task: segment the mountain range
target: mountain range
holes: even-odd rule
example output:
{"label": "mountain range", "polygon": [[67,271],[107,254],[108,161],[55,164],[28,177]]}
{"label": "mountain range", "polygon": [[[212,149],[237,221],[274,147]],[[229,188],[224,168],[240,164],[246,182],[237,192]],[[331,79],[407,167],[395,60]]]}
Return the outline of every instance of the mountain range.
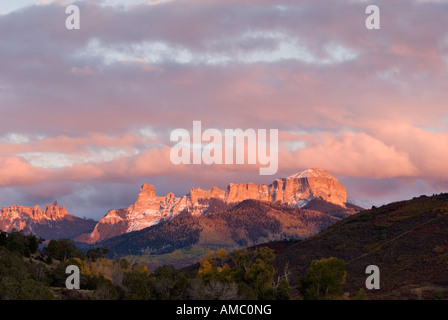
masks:
{"label": "mountain range", "polygon": [[43,212],[38,205],[34,207],[11,206],[0,211],[0,228],[6,232],[13,229],[22,230],[26,233],[33,233],[46,239],[70,238],[86,248],[102,246],[109,249],[111,255],[120,255],[150,253],[159,255],[189,248],[235,248],[285,238],[302,239],[319,232],[340,220],[363,209],[347,202],[346,188],[333,176],[321,169],[309,169],[285,178],[278,178],[268,185],[248,183],[234,184],[230,182],[225,191],[213,186],[209,191],[198,188],[191,188],[188,194],[177,198],[172,192],[164,196],[157,196],[154,185],[144,184],[141,188],[135,203],[126,208],[110,210],[97,222],[79,218],[69,214],[64,206],[60,206],[56,203],[45,207]]}
{"label": "mountain range", "polygon": [[319,199],[334,205],[348,212],[353,212],[347,206],[347,195],[345,187],[334,177],[324,170],[318,169],[309,169],[302,172],[292,175],[287,178],[280,178],[275,180],[269,185],[255,184],[251,183],[229,184],[226,190],[222,190],[217,187],[207,190],[191,188],[188,194],[177,198],[173,193],[169,193],[165,196],[157,196],[153,185],[145,184],[141,187],[137,201],[127,208],[110,210],[98,223],[90,234],[84,234],[75,239],[80,242],[95,243],[123,234],[144,229],[173,218],[182,213],[187,213],[193,216],[202,216],[217,210],[216,206],[219,204],[219,209],[229,209],[233,206],[245,200],[256,200],[271,203],[277,203],[292,207],[303,208],[314,199]]}
{"label": "mountain range", "polygon": [[96,224],[94,220],[83,219],[73,215],[69,214],[64,206],[59,206],[57,202],[45,207],[43,212],[39,206],[29,207],[15,205],[7,207],[3,207],[0,211],[0,230],[8,232],[15,230],[21,230],[27,234],[34,234],[45,239],[74,238],[84,233],[92,231]]}

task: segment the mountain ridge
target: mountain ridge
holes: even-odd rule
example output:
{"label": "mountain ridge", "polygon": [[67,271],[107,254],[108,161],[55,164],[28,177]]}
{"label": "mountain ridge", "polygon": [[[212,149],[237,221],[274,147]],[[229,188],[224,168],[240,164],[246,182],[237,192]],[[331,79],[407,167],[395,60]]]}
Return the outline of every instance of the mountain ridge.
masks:
{"label": "mountain ridge", "polygon": [[360,212],[337,222],[325,230],[298,243],[294,243],[283,248],[278,253],[274,264],[280,271],[287,265],[291,266],[291,286],[297,285],[299,278],[304,275],[313,260],[332,257],[343,259],[347,264],[347,278],[345,288],[351,295],[355,295],[360,288],[365,288],[366,275],[365,270],[368,265],[376,265],[380,268],[381,289],[369,291],[369,296],[375,299],[424,299],[439,294],[438,289],[448,287],[448,281],[446,277],[448,270],[447,258],[448,252],[448,193],[437,195],[416,197],[410,200],[395,202]]}
{"label": "mountain ridge", "polygon": [[[199,188],[190,188],[189,193],[181,197],[177,197],[171,192],[164,196],[158,196],[154,186],[149,184],[143,184],[140,190],[136,201],[127,208],[110,210],[98,222],[88,221],[69,214],[64,206],[60,206],[57,202],[46,206],[43,211],[39,206],[29,207],[15,205],[0,209],[0,229],[5,231],[20,230],[26,233],[32,233],[47,239],[69,238],[81,243],[94,244],[124,234],[145,229],[171,219],[184,213],[194,216],[200,216],[229,210],[247,200],[251,200],[274,204],[278,204],[295,208],[301,208],[328,213],[338,218],[342,218],[360,210],[347,202],[347,196],[345,188],[338,180],[324,170],[314,168],[297,173],[285,178],[278,178],[268,185],[249,183],[229,183],[225,191],[216,187],[206,190]],[[284,206],[280,211],[287,211]]]}
{"label": "mountain ridge", "polygon": [[76,240],[81,242],[94,243],[126,233],[141,230],[159,223],[164,220],[171,219],[185,210],[193,215],[206,214],[210,206],[210,202],[216,200],[222,201],[230,207],[245,200],[255,200],[279,203],[300,208],[305,206],[314,199],[320,199],[346,209],[347,195],[345,187],[334,177],[324,170],[312,168],[290,176],[286,178],[278,178],[268,185],[249,183],[229,183],[226,190],[222,190],[217,187],[207,190],[199,188],[191,188],[188,194],[178,198],[171,192],[164,196],[157,196],[154,185],[143,184],[140,190],[136,202],[127,208],[110,210],[106,215],[102,217],[91,233],[79,236]]}
{"label": "mountain ridge", "polygon": [[8,232],[14,230],[18,230],[22,231],[26,234],[34,234],[45,239],[74,238],[84,233],[92,231],[97,222],[92,220],[83,219],[79,217],[69,214],[64,205],[60,206],[56,201],[52,204],[46,205],[43,212],[39,206],[29,207],[25,206],[15,205],[4,207],[0,210],[0,230]]}

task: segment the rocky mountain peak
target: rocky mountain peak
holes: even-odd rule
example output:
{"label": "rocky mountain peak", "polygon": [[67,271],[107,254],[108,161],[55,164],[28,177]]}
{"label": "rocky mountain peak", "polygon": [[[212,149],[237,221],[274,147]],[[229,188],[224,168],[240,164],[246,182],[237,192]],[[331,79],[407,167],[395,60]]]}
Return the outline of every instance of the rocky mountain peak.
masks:
{"label": "rocky mountain peak", "polygon": [[345,187],[333,176],[326,171],[321,169],[312,168],[289,176],[287,179],[277,179],[275,183],[282,184],[284,191],[283,202],[297,201],[297,195],[300,195],[300,200],[306,204],[308,202],[313,199],[318,198],[340,206],[344,208],[347,200],[347,195]]}
{"label": "rocky mountain peak", "polygon": [[137,202],[138,201],[143,201],[152,199],[156,197],[155,187],[153,185],[149,184],[143,184],[141,188],[139,194]]}
{"label": "rocky mountain peak", "polygon": [[204,199],[217,198],[223,200],[225,199],[225,194],[226,194],[224,190],[221,190],[215,186],[210,190],[204,190],[199,187],[195,189],[196,188],[191,188],[189,193],[189,197],[191,201],[192,205],[193,204],[197,203],[199,199]]}
{"label": "rocky mountain peak", "polygon": [[41,210],[40,206],[29,207],[16,205],[13,205],[6,208],[4,206],[0,211],[0,230],[9,231],[14,229],[19,230],[25,230],[30,231],[32,226],[36,224],[45,224],[51,222],[64,220],[63,219],[69,214],[64,206],[59,206],[57,202],[50,205],[46,205],[44,211]]}
{"label": "rocky mountain peak", "polygon": [[43,218],[47,220],[58,220],[64,218],[68,213],[65,207],[66,206],[59,206],[57,202],[55,201],[54,203],[50,205],[46,205],[43,215]]}
{"label": "rocky mountain peak", "polygon": [[149,206],[156,197],[155,187],[153,185],[149,184],[143,184],[140,190],[137,200],[134,205],[137,210],[143,210]]}
{"label": "rocky mountain peak", "polygon": [[295,174],[289,176],[288,179],[292,179],[311,178],[322,178],[335,179],[333,176],[326,171],[321,169],[313,168],[311,168]]}

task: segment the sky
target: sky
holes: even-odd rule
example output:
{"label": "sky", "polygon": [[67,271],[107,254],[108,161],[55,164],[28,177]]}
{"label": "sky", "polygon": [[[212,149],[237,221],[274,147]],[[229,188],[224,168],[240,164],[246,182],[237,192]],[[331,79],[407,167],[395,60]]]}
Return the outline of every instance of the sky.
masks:
{"label": "sky", "polygon": [[[124,208],[135,202],[141,185],[146,182],[155,185],[157,196],[173,192],[180,197],[194,187],[208,189],[215,185],[223,189],[231,182],[271,183],[275,179],[314,167],[326,170],[345,185],[350,200],[366,207],[426,194],[448,192],[448,1],[398,0],[369,1],[351,0],[331,1],[315,0],[299,1],[239,0],[67,1],[0,0],[0,206],[19,205],[43,205],[57,201],[77,216],[99,219],[111,209]],[[174,165],[170,160],[170,132],[178,127],[191,131],[194,120],[201,120],[203,128],[279,129],[279,169],[274,176],[261,176],[257,165]],[[80,7],[80,30],[66,30],[66,7],[71,4]],[[367,30],[365,8],[371,4],[380,7],[380,30]]]}

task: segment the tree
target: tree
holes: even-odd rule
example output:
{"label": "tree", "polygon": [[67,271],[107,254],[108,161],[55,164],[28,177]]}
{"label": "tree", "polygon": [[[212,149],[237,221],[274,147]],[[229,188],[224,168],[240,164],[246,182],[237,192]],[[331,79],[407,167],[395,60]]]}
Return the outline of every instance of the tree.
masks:
{"label": "tree", "polygon": [[183,271],[177,270],[171,265],[164,265],[159,267],[154,271],[153,276],[151,280],[151,286],[153,290],[156,299],[165,300],[181,299],[186,296],[190,287],[190,283],[186,275]]}
{"label": "tree", "polygon": [[217,252],[209,251],[204,257],[199,260],[200,265],[199,268],[198,275],[204,282],[206,284],[213,280],[218,280],[222,282],[230,282],[229,267],[227,263],[228,256],[226,251],[223,249],[219,249]]}
{"label": "tree", "polygon": [[69,239],[61,239],[57,240],[50,240],[48,245],[45,249],[48,255],[57,260],[64,261],[67,259],[77,257],[84,258],[84,254],[78,249],[73,241]]}
{"label": "tree", "polygon": [[307,271],[305,276],[300,279],[298,289],[304,300],[323,300],[340,298],[343,293],[343,284],[345,283],[346,273],[346,264],[344,260],[333,257],[329,258],[312,261],[310,268]]}
{"label": "tree", "polygon": [[211,281],[212,279],[216,278],[217,274],[216,265],[215,261],[213,258],[209,259],[210,258],[205,258],[200,260],[200,264],[198,272],[199,277],[205,282]]}
{"label": "tree", "polygon": [[13,230],[13,231],[9,233],[0,231],[0,246],[4,246],[9,250],[18,252],[26,257],[30,257],[30,254],[36,253],[38,247],[44,240],[41,238],[37,239],[35,235],[26,235],[21,231],[17,231]]}
{"label": "tree", "polygon": [[360,288],[358,292],[355,296],[354,299],[357,300],[367,300],[368,298],[366,291],[362,288]]}
{"label": "tree", "polygon": [[20,284],[20,291],[19,296],[15,299],[26,300],[52,300],[53,296],[49,287],[44,284],[44,283],[36,281],[32,279],[23,279]]}
{"label": "tree", "polygon": [[86,254],[86,256],[89,260],[94,261],[97,259],[101,259],[105,257],[109,252],[109,250],[105,248],[99,247],[100,248],[90,249],[88,250]]}
{"label": "tree", "polygon": [[289,283],[286,278],[282,278],[275,291],[275,299],[278,300],[288,300],[291,298],[290,293],[290,288]]}
{"label": "tree", "polygon": [[93,298],[97,300],[114,300],[118,298],[118,294],[116,289],[110,280],[104,278],[104,277],[101,276],[96,279],[96,288],[93,293]]}
{"label": "tree", "polygon": [[138,263],[138,264],[133,265],[132,270],[133,271],[141,274],[147,277],[150,275],[150,271],[148,269],[146,264],[142,263]]}
{"label": "tree", "polygon": [[150,290],[148,284],[148,275],[141,273],[137,271],[132,271],[127,273],[124,277],[123,283],[126,289],[126,293],[125,295],[126,299],[131,300],[147,300],[151,298]]}
{"label": "tree", "polygon": [[269,264],[267,259],[266,258],[257,258],[250,266],[247,270],[245,276],[245,280],[248,284],[248,286],[254,294],[254,298],[262,300],[272,299],[274,292],[272,285],[272,281],[275,271],[273,266]]}
{"label": "tree", "polygon": [[0,300],[5,300],[16,299],[20,294],[20,288],[22,279],[27,279],[33,276],[28,264],[24,260],[22,255],[17,252],[12,252],[5,248],[0,246]]}
{"label": "tree", "polygon": [[85,261],[78,258],[71,258],[64,261],[61,261],[55,268],[51,268],[49,272],[48,278],[49,284],[53,287],[65,287],[65,283],[69,274],[66,273],[66,268],[70,265],[76,265],[80,270],[80,285],[82,289],[91,289],[95,288],[95,284],[89,272],[89,268]]}
{"label": "tree", "polygon": [[234,283],[224,283],[216,280],[212,280],[205,286],[204,290],[203,295],[205,299],[218,300],[233,300],[238,298],[238,286]]}
{"label": "tree", "polygon": [[252,251],[245,249],[232,251],[230,264],[232,265],[230,273],[233,281],[235,281],[238,285],[241,298],[246,299],[272,299],[274,294],[273,282],[273,278],[275,271],[272,265],[268,263],[275,257],[274,251],[267,247],[262,247]]}
{"label": "tree", "polygon": [[278,300],[289,300],[290,298],[290,291],[289,278],[290,274],[289,267],[289,262],[287,262],[284,267],[283,273],[278,273],[276,281],[273,282],[273,285],[275,293],[275,299]]}
{"label": "tree", "polygon": [[[237,297],[243,299],[258,299],[265,300],[275,298],[276,285],[274,289],[274,283],[273,279],[275,272],[274,268],[270,263],[275,256],[274,252],[269,247],[262,247],[257,249],[251,250],[244,248],[240,250],[234,250],[229,256],[225,250],[221,249],[216,252],[210,251],[205,257],[201,259],[197,279],[201,282],[191,282],[199,294],[192,293],[192,296],[196,298],[217,299],[233,299]],[[282,286],[282,293],[278,293],[279,297],[285,297],[287,293],[283,283]]]}

